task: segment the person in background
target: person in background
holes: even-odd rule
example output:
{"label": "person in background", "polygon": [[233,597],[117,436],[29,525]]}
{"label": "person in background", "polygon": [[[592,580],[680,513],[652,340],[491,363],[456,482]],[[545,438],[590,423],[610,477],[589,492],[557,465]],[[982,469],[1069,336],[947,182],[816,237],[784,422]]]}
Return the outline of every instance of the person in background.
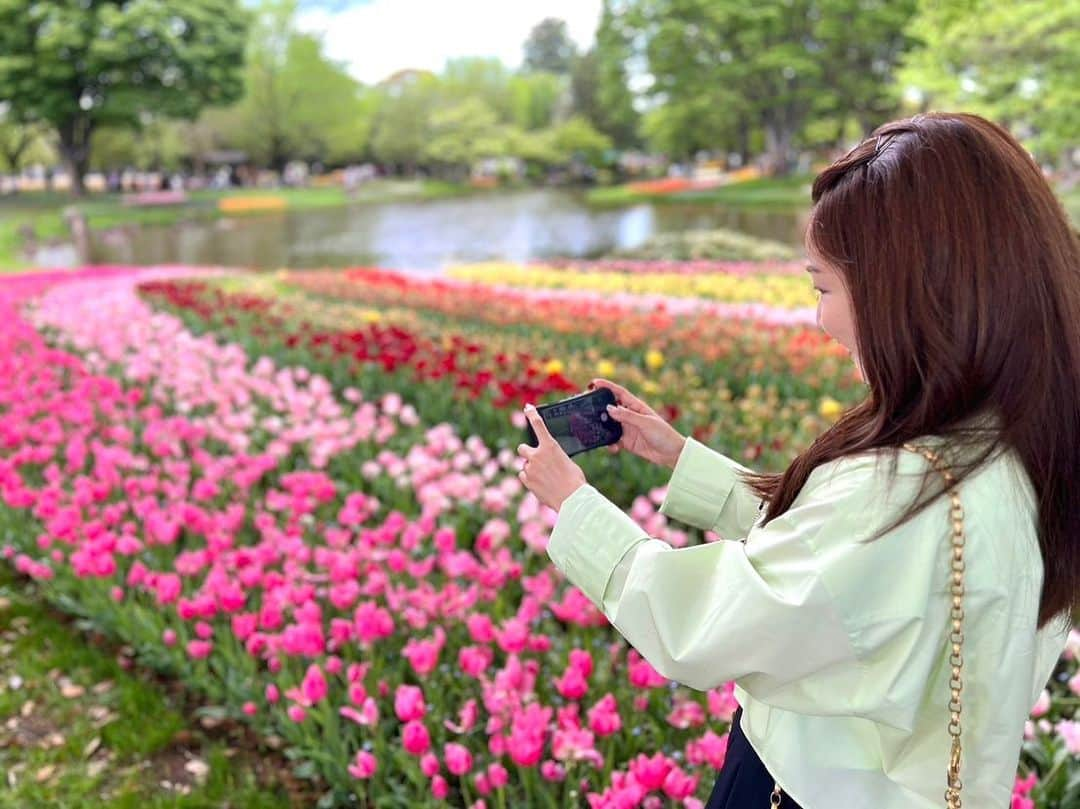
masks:
{"label": "person in background", "polygon": [[[809,275],[819,295],[818,326],[851,351],[867,393],[777,474],[758,473],[676,430],[626,387],[602,378],[589,385],[610,388],[619,403],[610,410],[625,432],[612,452],[625,451],[673,470],[661,512],[686,524],[717,532],[723,539],[679,549],[651,536],[593,486],[553,440],[531,404],[525,408],[540,445],[520,445],[522,483],[558,515],[547,548],[553,564],[596,605],[629,643],[663,675],[701,691],[733,681],[736,700],[726,757],[707,804],[708,809],[934,808],[959,804],[949,764],[956,762],[964,805],[985,809],[1009,808],[1026,720],[1061,654],[1077,614],[1080,561],[1080,240],[1034,159],[1003,127],[973,114],[932,112],[884,124],[815,178],[805,240]],[[945,460],[960,503],[955,508],[933,458]]]}

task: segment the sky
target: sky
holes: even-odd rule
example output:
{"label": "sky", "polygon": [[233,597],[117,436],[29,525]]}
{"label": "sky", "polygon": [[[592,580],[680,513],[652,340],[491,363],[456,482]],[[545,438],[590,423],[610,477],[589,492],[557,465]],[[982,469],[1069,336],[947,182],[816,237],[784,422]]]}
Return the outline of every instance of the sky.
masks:
{"label": "sky", "polygon": [[546,17],[555,17],[566,21],[568,34],[581,51],[593,43],[601,11],[601,0],[385,0],[349,2],[325,0],[304,6],[296,17],[300,30],[323,34],[324,52],[331,59],[345,63],[353,77],[366,84],[375,84],[400,69],[415,68],[440,72],[448,58],[467,56],[499,57],[510,69],[521,65],[524,43],[533,27]]}

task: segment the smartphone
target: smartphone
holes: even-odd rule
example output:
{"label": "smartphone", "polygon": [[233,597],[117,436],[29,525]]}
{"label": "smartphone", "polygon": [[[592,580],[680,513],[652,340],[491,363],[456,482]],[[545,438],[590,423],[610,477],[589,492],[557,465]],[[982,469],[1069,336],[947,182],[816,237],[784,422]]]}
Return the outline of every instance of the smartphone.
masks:
{"label": "smartphone", "polygon": [[[606,410],[607,404],[616,404],[616,398],[609,388],[601,388],[574,396],[550,404],[537,406],[536,410],[543,420],[548,430],[565,452],[570,456],[615,443],[623,436],[622,425],[610,416]],[[526,427],[528,445],[538,447],[538,440],[530,423]]]}

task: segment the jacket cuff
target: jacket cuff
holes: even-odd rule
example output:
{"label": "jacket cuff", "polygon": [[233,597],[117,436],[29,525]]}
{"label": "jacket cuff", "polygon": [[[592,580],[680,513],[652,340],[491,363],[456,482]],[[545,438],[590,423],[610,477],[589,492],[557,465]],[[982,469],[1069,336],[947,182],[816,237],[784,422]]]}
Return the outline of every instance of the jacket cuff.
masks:
{"label": "jacket cuff", "polygon": [[685,524],[708,530],[715,527],[737,481],[735,470],[739,467],[721,454],[691,437],[687,437],[668,484],[667,493],[658,511]]}
{"label": "jacket cuff", "polygon": [[554,565],[601,610],[603,595],[610,576],[627,551],[640,542],[649,539],[648,533],[623,511],[589,484],[583,484],[563,501],[548,541],[547,552]]}

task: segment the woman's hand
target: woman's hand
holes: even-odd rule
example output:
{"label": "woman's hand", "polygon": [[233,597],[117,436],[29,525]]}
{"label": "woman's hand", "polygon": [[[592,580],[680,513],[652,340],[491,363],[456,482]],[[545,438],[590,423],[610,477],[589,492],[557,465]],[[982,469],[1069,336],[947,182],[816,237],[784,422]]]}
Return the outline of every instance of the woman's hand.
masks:
{"label": "woman's hand", "polygon": [[608,408],[609,414],[622,425],[623,435],[621,439],[607,448],[613,454],[624,449],[651,462],[673,469],[683,449],[686,439],[650,407],[619,385],[601,378],[590,381],[589,388],[605,387],[612,391],[618,404]]}
{"label": "woman's hand", "polygon": [[538,439],[538,447],[532,447],[524,443],[517,446],[517,453],[525,459],[525,465],[518,475],[519,480],[544,504],[558,511],[565,499],[587,481],[584,474],[551,435],[539,414],[533,405],[527,404],[524,411]]}

